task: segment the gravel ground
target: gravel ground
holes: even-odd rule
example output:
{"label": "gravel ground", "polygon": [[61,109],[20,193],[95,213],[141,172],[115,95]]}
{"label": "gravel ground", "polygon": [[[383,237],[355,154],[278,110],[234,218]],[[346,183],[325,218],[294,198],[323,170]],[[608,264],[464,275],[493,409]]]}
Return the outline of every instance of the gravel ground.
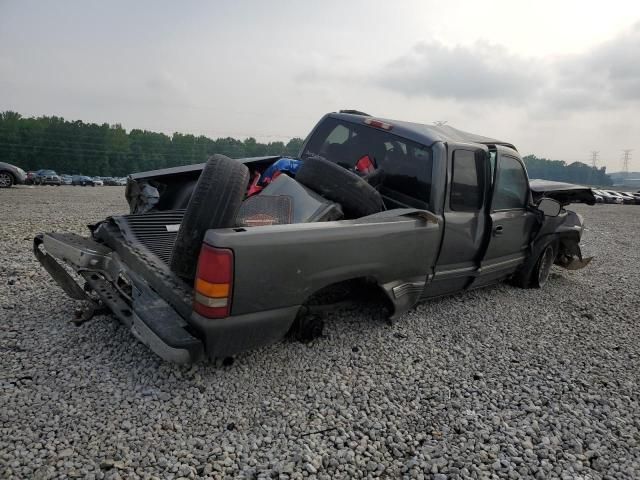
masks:
{"label": "gravel ground", "polygon": [[640,304],[639,206],[576,206],[586,218],[585,251],[597,256],[587,270],[571,272],[555,268],[545,290],[523,290],[505,284],[421,304],[392,327],[377,312],[366,308],[336,311],[327,323],[325,337],[307,345],[287,341],[239,356],[232,366],[217,368],[205,362],[188,368],[163,363],[110,317],[98,317],[79,328],[69,322],[76,304],[61,292],[31,254],[31,239],[37,232],[55,230],[86,232],[84,225],[126,210],[122,188],[22,187],[0,191],[0,320],[0,478],[80,477],[85,478],[350,478],[354,477],[415,478],[640,478],[640,334],[637,321]]}

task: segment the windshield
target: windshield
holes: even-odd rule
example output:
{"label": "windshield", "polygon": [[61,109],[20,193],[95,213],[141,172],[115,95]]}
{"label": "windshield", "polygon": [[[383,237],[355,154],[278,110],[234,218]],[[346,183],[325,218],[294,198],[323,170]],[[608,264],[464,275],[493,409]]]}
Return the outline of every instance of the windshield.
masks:
{"label": "windshield", "polygon": [[431,150],[427,147],[395,135],[389,132],[361,124],[353,123],[329,117],[322,122],[313,133],[302,154],[302,159],[317,155],[321,156],[348,169],[354,169],[357,163],[366,156],[372,161],[376,169],[382,171],[382,180],[379,188],[384,197],[390,197],[402,206],[413,206],[419,208],[427,208],[430,197],[432,166]]}
{"label": "windshield", "polygon": [[43,175],[56,175],[56,172],[52,170],[45,170],[40,173]]}

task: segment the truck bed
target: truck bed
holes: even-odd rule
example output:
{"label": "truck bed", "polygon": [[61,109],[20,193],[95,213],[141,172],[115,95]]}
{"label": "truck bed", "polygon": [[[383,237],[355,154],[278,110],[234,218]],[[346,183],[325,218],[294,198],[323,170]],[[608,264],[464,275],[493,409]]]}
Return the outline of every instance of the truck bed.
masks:
{"label": "truck bed", "polygon": [[119,229],[123,237],[129,244],[141,246],[147,249],[151,253],[168,266],[178,230],[184,216],[185,210],[172,210],[110,217],[111,219]]}

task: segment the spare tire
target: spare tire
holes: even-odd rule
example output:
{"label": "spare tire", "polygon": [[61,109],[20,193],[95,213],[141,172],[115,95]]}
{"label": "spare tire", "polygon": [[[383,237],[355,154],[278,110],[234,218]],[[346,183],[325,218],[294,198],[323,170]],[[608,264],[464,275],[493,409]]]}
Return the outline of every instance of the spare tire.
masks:
{"label": "spare tire", "polygon": [[350,218],[357,218],[380,212],[384,209],[383,199],[377,190],[356,174],[336,164],[321,157],[311,157],[305,159],[295,175],[295,179],[302,184],[315,191],[327,199],[341,204],[346,216]]}
{"label": "spare tire", "polygon": [[244,164],[223,155],[216,155],[211,157],[207,162],[199,178],[188,204],[175,241],[170,262],[170,267],[176,274],[185,279],[190,280],[195,276],[198,258],[204,236],[208,229],[233,227],[235,223],[235,217],[244,197],[249,180],[249,170]]}

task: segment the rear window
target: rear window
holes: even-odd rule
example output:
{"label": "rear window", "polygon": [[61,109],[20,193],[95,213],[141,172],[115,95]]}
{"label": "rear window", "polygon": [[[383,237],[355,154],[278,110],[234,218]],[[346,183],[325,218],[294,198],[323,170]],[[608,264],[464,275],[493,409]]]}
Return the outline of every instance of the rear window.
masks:
{"label": "rear window", "polygon": [[361,124],[347,122],[333,118],[327,118],[314,132],[302,154],[302,159],[316,155],[323,157],[348,169],[354,169],[356,164],[362,157],[367,156],[372,160],[377,169],[381,169],[384,173],[380,193],[402,203],[420,208],[427,208],[430,196],[432,167],[432,154],[429,148],[395,135],[389,132]]}

